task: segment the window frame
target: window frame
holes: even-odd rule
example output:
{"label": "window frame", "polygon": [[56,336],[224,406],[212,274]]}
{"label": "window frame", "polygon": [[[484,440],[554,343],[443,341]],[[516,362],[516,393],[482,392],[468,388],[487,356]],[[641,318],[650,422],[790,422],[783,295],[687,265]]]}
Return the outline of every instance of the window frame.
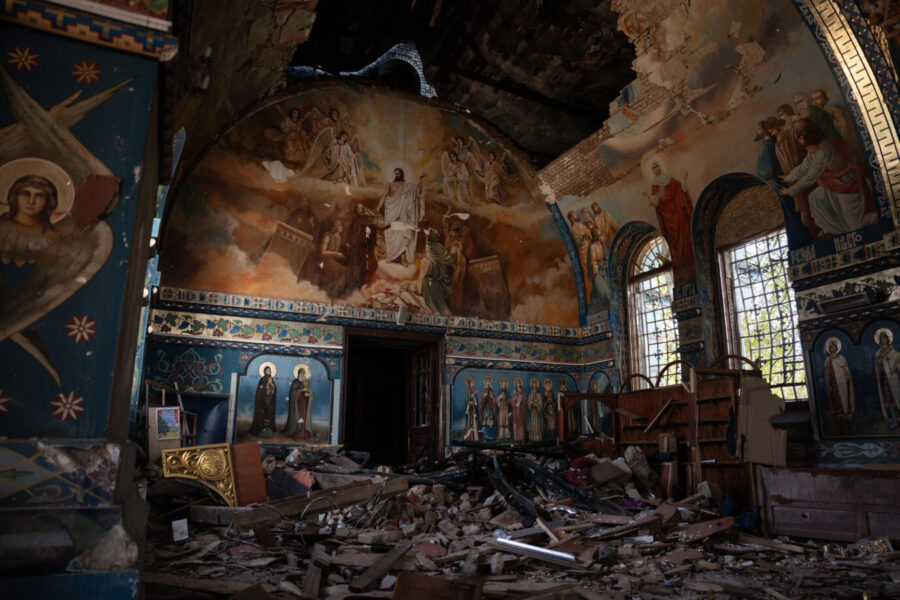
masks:
{"label": "window frame", "polygon": [[[678,323],[672,306],[673,301],[671,294],[674,289],[674,276],[668,244],[658,231],[644,237],[635,247],[629,260],[625,284],[626,307],[626,334],[628,341],[628,357],[629,373],[633,375],[639,373],[652,379],[655,385],[663,367],[675,361],[680,361],[681,357],[677,350],[679,339]],[[641,339],[642,335],[638,327],[637,310],[630,310],[634,305],[637,288],[642,282],[656,278],[661,275],[666,276],[666,282],[670,296],[669,310],[671,317],[676,346],[671,359],[660,365],[660,369],[657,373],[642,372],[640,363],[645,363],[649,366],[649,359],[644,353]],[[641,273],[634,273],[638,262],[650,244],[661,243],[666,251],[664,256],[660,254],[663,264]],[[675,368],[665,371],[664,379],[674,378],[676,385],[682,378],[680,362],[675,362]],[[638,386],[642,389],[645,383],[642,378]]]}
{"label": "window frame", "polygon": [[[792,356],[801,361],[801,368],[794,371],[803,375],[803,384],[794,382],[775,383],[771,381],[771,370],[767,370],[767,364],[760,364],[760,369],[773,391],[783,398],[785,402],[807,402],[811,399],[809,370],[799,331],[799,322],[794,291],[787,273],[789,272],[787,234],[785,226],[781,226],[760,232],[746,239],[716,247],[716,266],[718,270],[720,289],[719,300],[722,304],[723,331],[725,347],[728,354],[744,356],[740,332],[739,313],[735,299],[735,279],[729,271],[730,254],[737,248],[754,244],[765,238],[780,235],[785,235],[783,263],[784,278],[788,295],[788,301],[779,305],[787,306],[793,321],[792,331],[794,345],[799,351]],[[796,388],[801,386],[805,387],[806,393],[804,397],[785,398],[781,392],[783,388]],[[735,359],[729,357],[727,365],[731,368],[741,368],[741,365],[734,366]],[[753,362],[761,360],[761,356],[745,356]]]}

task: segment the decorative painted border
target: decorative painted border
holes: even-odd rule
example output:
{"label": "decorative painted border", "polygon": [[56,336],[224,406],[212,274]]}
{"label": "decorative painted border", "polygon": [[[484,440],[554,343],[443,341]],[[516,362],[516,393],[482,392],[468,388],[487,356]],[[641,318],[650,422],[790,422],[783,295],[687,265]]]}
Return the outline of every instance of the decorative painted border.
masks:
{"label": "decorative painted border", "polygon": [[895,463],[900,461],[900,440],[833,440],[818,442],[805,449],[811,454],[812,466],[828,467],[861,468],[874,463]]}
{"label": "decorative painted border", "polygon": [[819,329],[875,318],[896,317],[900,312],[900,302],[896,301],[861,310],[818,319],[812,319],[799,322],[798,327],[801,333],[801,340],[807,345],[816,336]]}
{"label": "decorative painted border", "polygon": [[895,79],[895,74],[871,28],[865,19],[858,6],[856,0],[837,0],[844,15],[862,46],[863,51],[879,85],[885,100],[890,110],[895,126],[900,126],[900,90]]}
{"label": "decorative painted border", "polygon": [[556,202],[546,202],[547,206],[560,233],[566,248],[568,259],[572,268],[576,292],[579,317],[579,325],[584,327],[587,323],[587,307],[586,292],[584,284],[584,275],[581,268],[581,263],[569,229],[558,205]]}
{"label": "decorative painted border", "polygon": [[133,53],[154,57],[163,62],[169,61],[177,54],[179,47],[177,38],[152,30],[146,29],[123,23],[100,18],[59,6],[55,6],[34,0],[6,0],[0,4],[0,19],[25,26],[87,42]]}
{"label": "decorative painted border", "polygon": [[220,292],[160,287],[158,297],[161,306],[175,310],[177,304],[200,305],[213,308],[217,313],[249,315],[251,310],[278,313],[282,320],[296,314],[298,319],[304,316],[331,323],[347,320],[346,324],[356,324],[353,320],[370,327],[388,326],[408,330],[414,327],[431,327],[433,332],[464,330],[477,331],[479,335],[528,336],[542,337],[547,341],[557,338],[564,343],[581,344],[590,343],[609,333],[607,321],[584,327],[568,327],[517,322],[487,320],[474,317],[447,316],[423,313],[410,313],[405,324],[397,324],[398,311],[371,308],[362,306],[334,305],[303,301],[295,301]]}
{"label": "decorative painted border", "polygon": [[343,328],[332,325],[291,321],[278,321],[253,318],[239,318],[155,309],[151,313],[149,321],[153,333],[161,337],[178,337],[201,338],[263,343],[270,345],[277,345],[318,348],[343,349]]}
{"label": "decorative painted border", "polygon": [[[798,318],[802,321],[828,316],[817,313],[816,304],[824,300],[829,300],[846,296],[852,294],[862,293],[868,290],[879,303],[887,301],[894,302],[900,301],[900,268],[894,268],[878,272],[862,277],[851,278],[823,286],[796,292],[795,296]],[[878,298],[879,294],[884,296],[882,300]]]}
{"label": "decorative painted border", "polygon": [[152,333],[149,337],[152,341],[188,347],[201,347],[228,350],[239,350],[249,354],[275,354],[339,358],[343,356],[343,349],[332,349],[328,347],[314,347],[291,345],[287,345],[275,347],[269,344],[240,342],[217,339],[185,337],[159,336]]}
{"label": "decorative painted border", "polygon": [[548,364],[544,363],[512,362],[505,361],[495,362],[484,360],[454,360],[446,362],[444,366],[445,370],[445,381],[450,382],[454,381],[459,372],[468,368],[487,368],[496,370],[501,369],[519,371],[531,371],[566,374],[576,380],[576,376],[582,370],[569,366]]}
{"label": "decorative painted border", "polygon": [[499,340],[454,336],[446,336],[447,357],[454,359],[479,359],[497,361],[525,362],[536,364],[556,364],[579,368],[586,364],[612,360],[612,342],[610,334],[603,340],[588,346],[559,345],[517,340]]}
{"label": "decorative painted border", "polygon": [[70,442],[65,445],[36,442],[3,441],[0,445],[0,507],[7,508],[15,507],[22,508],[76,506],[103,506],[111,503],[120,461],[120,446],[100,440],[80,440]]}
{"label": "decorative painted border", "polygon": [[[884,92],[869,60],[874,55],[871,46],[868,57],[847,18],[847,14],[862,19],[858,9],[850,2],[839,2],[835,0],[793,0],[799,13],[806,22],[830,66],[852,114],[867,156],[876,193],[887,200],[891,208],[891,214],[895,228],[900,226],[900,140],[893,119],[887,110],[890,105],[886,102]],[[869,34],[867,42],[870,46],[874,45],[874,38]],[[858,23],[857,30],[862,30]]]}
{"label": "decorative painted border", "polygon": [[796,291],[806,290],[832,283],[839,282],[851,277],[860,276],[888,269],[900,265],[900,253],[894,253],[885,255],[867,262],[856,263],[838,271],[829,272],[822,275],[794,281],[791,283]]}
{"label": "decorative painted border", "polygon": [[[797,282],[818,275],[822,275],[878,258],[887,257],[891,254],[892,247],[893,232],[885,235],[883,239],[845,251],[814,259],[805,263],[794,264],[790,267],[789,276],[792,282]],[[830,279],[838,278],[845,273],[834,273]],[[809,285],[816,285],[815,281],[811,282],[803,282]]]}

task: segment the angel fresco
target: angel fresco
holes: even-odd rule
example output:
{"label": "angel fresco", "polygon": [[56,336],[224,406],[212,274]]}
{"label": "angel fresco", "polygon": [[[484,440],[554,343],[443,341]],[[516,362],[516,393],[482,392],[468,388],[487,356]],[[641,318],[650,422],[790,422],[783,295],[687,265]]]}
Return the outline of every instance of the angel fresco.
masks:
{"label": "angel fresco", "polygon": [[519,179],[508,170],[505,161],[505,155],[499,158],[495,150],[488,151],[488,159],[484,167],[484,173],[482,178],[485,188],[485,198],[487,202],[501,205],[507,203],[507,195],[503,184],[510,183],[516,183]]}
{"label": "angel fresco", "polygon": [[[106,92],[78,104],[85,105],[79,112],[53,109],[53,114],[44,109],[0,65],[0,77],[16,124],[0,130],[0,162],[8,161],[0,167],[0,294],[0,341],[10,339],[18,344],[44,367],[59,386],[60,378],[39,338],[29,327],[73,295],[92,278],[106,262],[113,248],[113,231],[102,218],[116,205],[119,181],[105,164],[90,152],[68,129],[89,110],[112,95]],[[9,158],[14,150],[24,150],[47,158]]]}
{"label": "angel fresco", "polygon": [[483,177],[485,162],[482,156],[477,142],[474,138],[470,136],[467,144],[461,136],[457,136],[452,139],[454,149],[453,151],[458,161],[465,166],[468,172],[478,177]]}
{"label": "angel fresco", "polygon": [[469,205],[473,204],[473,199],[470,187],[470,176],[469,171],[465,164],[460,162],[456,153],[445,151],[442,155],[441,163],[443,176],[442,181],[443,191],[446,196],[460,204],[465,205]]}
{"label": "angel fresco", "polygon": [[304,174],[320,159],[325,168],[325,172],[320,179],[337,183],[344,183],[355,186],[366,186],[360,141],[355,135],[351,140],[349,133],[343,130],[338,131],[333,127],[325,127],[317,135],[310,148],[305,165],[300,174]]}

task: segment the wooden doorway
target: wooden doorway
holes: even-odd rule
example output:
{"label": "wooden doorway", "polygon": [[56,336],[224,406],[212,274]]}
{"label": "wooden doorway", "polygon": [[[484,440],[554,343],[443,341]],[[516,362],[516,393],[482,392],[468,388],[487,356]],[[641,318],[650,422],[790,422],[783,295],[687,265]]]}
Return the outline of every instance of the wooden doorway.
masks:
{"label": "wooden doorway", "polygon": [[442,352],[442,338],[437,336],[356,331],[347,334],[345,387],[342,440],[347,449],[371,452],[371,465],[409,464],[423,457],[435,458],[440,449],[440,403]]}

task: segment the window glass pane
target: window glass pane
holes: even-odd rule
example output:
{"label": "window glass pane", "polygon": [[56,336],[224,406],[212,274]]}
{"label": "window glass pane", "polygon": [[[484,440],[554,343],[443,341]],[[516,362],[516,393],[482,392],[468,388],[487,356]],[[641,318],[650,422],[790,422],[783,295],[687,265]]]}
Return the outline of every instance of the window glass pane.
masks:
{"label": "window glass pane", "polygon": [[656,237],[648,242],[640,251],[635,258],[631,276],[635,277],[662,267],[669,265],[671,261],[668,246],[662,237]]}
{"label": "window glass pane", "polygon": [[808,398],[801,346],[798,333],[794,294],[787,277],[787,238],[783,230],[762,237],[726,251],[722,255],[725,265],[726,279],[731,287],[732,303],[731,307],[733,346],[739,354],[760,363],[763,375],[775,392],[787,400],[804,400]]}
{"label": "window glass pane", "polygon": [[[671,269],[657,270],[669,264],[669,252],[661,236],[650,241],[636,256],[633,272],[637,276],[629,283],[628,300],[630,323],[633,373],[642,373],[654,381],[664,366],[680,357],[677,351],[678,344],[677,323],[674,318],[671,305],[672,285]],[[660,385],[675,385],[681,380],[681,367],[677,364],[667,370]],[[631,387],[639,387],[635,381]],[[649,271],[653,274],[641,275]]]}

